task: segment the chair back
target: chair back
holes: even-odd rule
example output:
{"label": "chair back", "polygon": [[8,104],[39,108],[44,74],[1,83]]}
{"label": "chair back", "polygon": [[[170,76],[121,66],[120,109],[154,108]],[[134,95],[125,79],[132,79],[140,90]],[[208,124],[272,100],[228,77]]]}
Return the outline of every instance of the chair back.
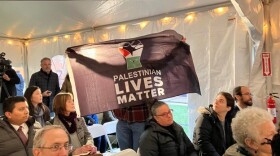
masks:
{"label": "chair back", "polygon": [[90,132],[92,137],[95,138],[105,135],[106,135],[106,133],[104,129],[103,125],[99,124],[94,124],[92,125],[87,127],[89,132]]}
{"label": "chair back", "polygon": [[114,120],[116,121],[112,121],[104,123],[103,126],[107,134],[116,133],[116,128],[118,120]]}
{"label": "chair back", "polygon": [[111,152],[113,151],[112,144],[112,143],[109,138],[108,135],[109,134],[116,133],[116,128],[118,120],[114,120],[116,121],[112,121],[104,123],[103,126],[106,133],[106,138]]}

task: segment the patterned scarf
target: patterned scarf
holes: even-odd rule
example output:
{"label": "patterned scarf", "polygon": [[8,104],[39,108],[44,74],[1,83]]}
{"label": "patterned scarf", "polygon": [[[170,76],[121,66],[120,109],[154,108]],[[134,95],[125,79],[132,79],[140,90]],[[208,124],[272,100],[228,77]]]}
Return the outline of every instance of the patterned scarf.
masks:
{"label": "patterned scarf", "polygon": [[58,114],[58,118],[62,121],[63,124],[66,128],[70,134],[71,134],[77,131],[77,128],[75,120],[77,117],[77,116],[76,112],[71,112],[69,116],[61,115],[63,114]]}

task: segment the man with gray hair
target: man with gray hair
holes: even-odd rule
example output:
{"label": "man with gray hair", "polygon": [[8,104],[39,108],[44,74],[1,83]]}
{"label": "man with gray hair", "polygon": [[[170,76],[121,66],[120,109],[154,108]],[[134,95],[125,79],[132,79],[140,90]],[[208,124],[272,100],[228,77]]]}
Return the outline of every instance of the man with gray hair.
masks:
{"label": "man with gray hair", "polygon": [[33,151],[32,151],[34,156],[58,156],[79,155],[91,155],[98,156],[101,154],[92,153],[88,152],[88,147],[84,146],[77,148],[73,150],[73,145],[72,147],[71,142],[69,134],[59,125],[48,125],[37,131],[33,141]]}
{"label": "man with gray hair", "polygon": [[46,126],[38,131],[35,136],[34,138],[33,145],[33,155],[36,156],[66,156],[68,155],[70,150],[72,150],[73,146],[69,143],[69,137],[67,133],[61,126],[57,125],[49,125],[51,126]]}
{"label": "man with gray hair", "polygon": [[29,86],[37,86],[41,89],[43,97],[43,103],[47,105],[49,108],[51,112],[52,110],[52,103],[54,96],[60,92],[58,74],[57,74],[51,70],[51,59],[46,57],[41,60],[41,70],[33,74],[32,75],[30,79]]}

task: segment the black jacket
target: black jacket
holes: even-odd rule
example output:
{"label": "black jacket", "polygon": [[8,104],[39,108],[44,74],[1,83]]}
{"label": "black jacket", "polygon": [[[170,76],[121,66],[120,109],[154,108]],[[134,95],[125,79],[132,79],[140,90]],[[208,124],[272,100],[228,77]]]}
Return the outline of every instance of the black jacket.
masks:
{"label": "black jacket", "polygon": [[52,104],[54,96],[60,92],[59,82],[58,75],[52,71],[48,74],[41,69],[40,71],[33,74],[32,75],[30,79],[29,86],[36,86],[40,87],[41,91],[44,92],[47,90],[52,91],[52,92],[51,96],[47,97],[43,97],[43,103],[47,105],[49,107],[50,111],[54,111],[52,109]]}
{"label": "black jacket", "polygon": [[240,111],[239,107],[236,105],[235,105],[230,112],[227,113],[226,118],[228,118],[228,120],[231,126],[232,119],[236,116],[236,115],[238,111]]}
{"label": "black jacket", "polygon": [[140,138],[139,148],[140,150],[140,154],[143,156],[195,156],[197,155],[194,149],[193,145],[185,133],[182,127],[175,122],[172,124],[170,128],[173,133],[170,132],[170,131],[156,123],[153,119],[151,119],[146,126],[144,131]]}
{"label": "black jacket", "polygon": [[225,137],[222,125],[219,120],[216,113],[214,112],[212,108],[207,109],[205,107],[205,111],[201,112],[202,114],[198,117],[196,121],[196,125],[194,130],[193,141],[195,149],[199,151],[199,155],[202,156],[219,156],[223,155],[227,148],[233,144],[235,143],[235,142],[232,136],[232,132],[230,124],[230,119],[226,118],[225,123]]}
{"label": "black jacket", "polygon": [[2,77],[4,73],[0,73],[1,77],[2,81],[3,80],[2,84],[3,82],[2,86],[1,99],[0,103],[2,103],[8,96],[5,89],[4,88],[4,83],[6,87],[8,92],[10,95],[11,96],[15,96],[16,94],[16,88],[15,84],[19,84],[20,82],[20,80],[15,71],[16,70],[10,69],[6,70],[5,73],[7,75],[10,77],[10,81],[8,81],[2,78]]}

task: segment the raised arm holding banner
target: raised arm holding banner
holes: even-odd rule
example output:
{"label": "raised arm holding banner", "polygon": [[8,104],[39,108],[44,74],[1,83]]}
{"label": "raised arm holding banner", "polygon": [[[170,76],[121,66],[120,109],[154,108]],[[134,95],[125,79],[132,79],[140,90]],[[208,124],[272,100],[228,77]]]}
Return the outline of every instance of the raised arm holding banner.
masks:
{"label": "raised arm holding banner", "polygon": [[71,82],[78,92],[74,92],[77,96],[80,109],[81,115],[91,114],[133,105],[143,104],[143,100],[152,98],[163,99],[187,93],[196,93],[200,94],[199,82],[195,70],[190,51],[189,45],[182,41],[183,36],[172,30],[168,30],[158,33],[130,39],[124,39],[114,40],[98,43],[71,47],[66,50],[70,67],[68,67]]}

